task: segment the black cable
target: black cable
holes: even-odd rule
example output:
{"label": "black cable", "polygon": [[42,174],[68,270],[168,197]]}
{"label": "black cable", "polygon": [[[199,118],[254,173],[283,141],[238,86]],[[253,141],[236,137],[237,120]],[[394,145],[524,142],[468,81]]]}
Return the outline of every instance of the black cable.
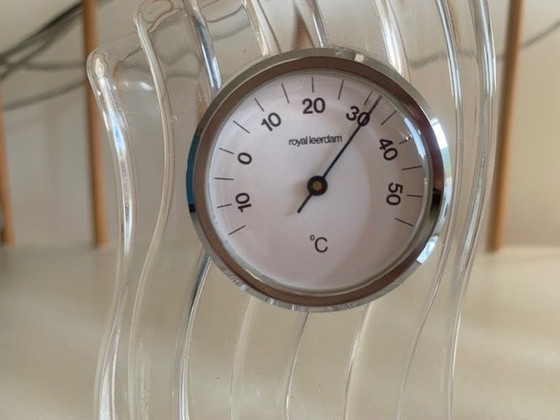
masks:
{"label": "black cable", "polygon": [[[18,100],[8,103],[5,107],[6,111],[14,110],[19,108],[50,99],[62,94],[67,93],[81,86],[86,81],[82,79],[71,82],[59,88],[48,91],[42,94]],[[71,15],[73,20],[77,17],[74,13],[78,13],[81,10],[81,4],[76,4],[52,20],[40,30],[9,50],[0,54],[0,65],[3,58],[21,50],[20,45],[27,43],[26,45],[30,45],[30,38],[36,41],[45,35],[45,31],[51,31],[52,27],[66,21]],[[560,27],[560,18],[540,32],[525,41],[521,45],[522,50],[528,48],[557,31]],[[25,62],[23,66],[31,66],[34,70],[45,71],[57,70],[63,68],[76,68],[75,63],[69,63],[33,64]],[[426,65],[435,61],[442,60],[447,58],[446,54],[441,53],[428,56],[418,60],[412,60],[410,64],[414,67],[418,67]],[[504,57],[504,54],[499,54],[496,58],[501,61]],[[469,52],[463,52],[462,55],[468,55]],[[104,2],[111,0],[101,0]],[[84,68],[82,64],[79,68]],[[45,65],[45,69],[40,67]]]}
{"label": "black cable", "polygon": [[[46,52],[51,45],[66,32],[70,30],[71,27],[81,15],[82,6],[81,2],[77,2],[56,16],[32,34],[14,46],[5,51],[0,54],[0,65],[6,68],[0,75],[0,80],[7,78],[16,71],[26,67],[36,56]],[[14,62],[9,59],[31,47],[35,47],[32,52],[25,55]],[[112,0],[100,0],[101,4],[106,3]]]}
{"label": "black cable", "polygon": [[61,95],[72,91],[83,86],[86,80],[77,80],[67,84],[60,88],[55,89],[47,91],[41,94],[26,98],[16,100],[9,103],[4,107],[5,111],[10,111],[25,107],[31,105],[57,97]]}
{"label": "black cable", "polygon": [[0,64],[6,63],[10,57],[18,53],[39,41],[40,41],[54,29],[62,25],[72,21],[81,10],[81,4],[79,2],[71,6],[58,15],[56,16],[32,34],[14,46],[5,51],[0,54]]}
{"label": "black cable", "polygon": [[30,53],[28,53],[14,63],[6,62],[4,66],[5,70],[2,72],[0,72],[0,80],[4,80],[29,63],[37,56],[44,53],[51,46],[56,42],[58,37],[70,28],[67,26],[58,28],[53,26],[52,33],[48,38],[35,47]]}
{"label": "black cable", "polygon": [[24,70],[29,71],[48,72],[64,70],[83,70],[83,61],[79,61],[74,61],[47,62],[33,62],[27,63],[23,66]]}
{"label": "black cable", "polygon": [[[82,5],[80,0],[73,5],[64,10],[41,27],[29,36],[12,47],[5,51],[0,53],[0,64],[3,64],[11,56],[18,53],[43,38],[47,34],[61,25],[66,25],[72,23],[81,15]],[[112,0],[100,0],[101,5]]]}

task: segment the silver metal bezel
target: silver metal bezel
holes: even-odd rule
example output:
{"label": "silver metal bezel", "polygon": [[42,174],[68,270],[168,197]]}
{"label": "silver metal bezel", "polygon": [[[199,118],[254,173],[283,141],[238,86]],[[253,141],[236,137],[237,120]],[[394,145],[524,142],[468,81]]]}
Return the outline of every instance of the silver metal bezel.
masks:
{"label": "silver metal bezel", "polygon": [[[450,163],[446,140],[437,120],[430,112],[423,100],[410,84],[392,69],[357,52],[347,49],[316,48],[289,52],[265,59],[240,74],[221,90],[205,113],[198,126],[190,149],[187,171],[187,195],[192,219],[201,240],[214,262],[239,286],[269,303],[297,310],[314,311],[330,311],[350,308],[382,296],[402,283],[421,264],[419,256],[423,259],[432,248],[442,226],[444,210],[450,200]],[[330,69],[366,78],[393,98],[415,123],[423,138],[431,173],[431,195],[426,201],[426,207],[421,224],[406,251],[384,272],[353,288],[331,292],[302,292],[279,286],[277,282],[260,278],[233,258],[223,245],[212,223],[206,199],[206,175],[217,134],[223,122],[240,101],[259,86],[278,76],[291,72],[315,69]]]}

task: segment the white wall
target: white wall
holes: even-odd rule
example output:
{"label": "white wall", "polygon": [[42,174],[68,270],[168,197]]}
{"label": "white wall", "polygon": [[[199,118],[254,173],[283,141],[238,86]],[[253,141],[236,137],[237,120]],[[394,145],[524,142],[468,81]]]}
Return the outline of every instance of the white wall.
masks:
{"label": "white wall", "polygon": [[[92,237],[86,131],[85,88],[82,87],[47,101],[7,112],[5,118],[11,192],[17,244],[34,245],[88,242]],[[59,0],[48,7],[41,2],[35,7],[36,1],[14,2],[10,0],[0,6],[2,36],[0,46],[3,50],[40,26],[74,1],[68,0]],[[84,77],[83,71],[77,69],[45,73],[41,72],[20,72],[4,82],[2,89],[4,105],[8,105],[15,100],[32,96],[38,93],[57,88]],[[99,8],[99,31],[100,43],[106,43],[134,31],[133,15],[141,0],[114,0]],[[65,37],[40,58],[38,62],[74,62],[80,60],[83,54],[81,35],[82,27],[79,21]],[[110,235],[113,240],[116,234],[114,179],[109,148],[105,140],[104,145],[105,178]]]}
{"label": "white wall", "polygon": [[[560,154],[560,29],[550,36],[532,46],[521,50],[518,72],[516,97],[514,104],[511,166],[511,177],[509,181],[505,238],[506,244],[518,244],[531,243],[560,246]],[[522,38],[527,40],[543,30],[542,29],[560,21],[560,1],[526,1],[524,12]]]}
{"label": "white wall", "polygon": [[[80,88],[51,100],[6,113],[5,117],[11,185],[17,244],[45,244],[86,242],[90,240],[89,190],[85,130],[84,88]],[[560,144],[556,129],[560,115],[560,76],[560,30],[537,44],[522,51],[515,108],[512,164],[506,224],[506,244],[560,244],[560,219],[556,215],[560,210],[560,193],[557,183],[560,178],[560,166],[555,162],[560,153]],[[3,0],[0,9],[0,49],[4,49],[46,21],[57,11],[73,2],[69,0],[50,1],[48,11],[44,3],[31,0]],[[63,85],[82,76],[79,69],[54,73],[20,73],[2,85],[4,103]],[[114,0],[100,8],[100,42],[116,39],[133,30],[132,16],[140,0]],[[522,38],[526,40],[560,18],[560,2],[553,0],[526,1]],[[65,38],[40,59],[45,62],[78,60],[82,55],[79,23]],[[504,0],[489,0],[497,51],[503,51],[508,1]],[[105,157],[108,209],[112,239],[115,235],[115,208],[113,178],[109,150],[105,146]]]}

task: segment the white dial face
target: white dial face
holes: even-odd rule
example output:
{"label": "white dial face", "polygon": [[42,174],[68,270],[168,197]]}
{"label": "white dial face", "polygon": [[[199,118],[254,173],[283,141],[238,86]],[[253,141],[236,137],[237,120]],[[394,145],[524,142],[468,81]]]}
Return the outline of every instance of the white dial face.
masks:
{"label": "white dial face", "polygon": [[236,100],[234,105],[219,114],[211,139],[201,139],[211,142],[204,157],[204,194],[206,218],[220,246],[219,254],[224,252],[249,275],[274,288],[312,295],[331,294],[358,289],[385,275],[417,246],[417,239],[428,218],[432,203],[433,179],[432,157],[427,152],[425,135],[411,116],[390,92],[365,77],[341,70],[312,68],[285,72],[258,84]]}

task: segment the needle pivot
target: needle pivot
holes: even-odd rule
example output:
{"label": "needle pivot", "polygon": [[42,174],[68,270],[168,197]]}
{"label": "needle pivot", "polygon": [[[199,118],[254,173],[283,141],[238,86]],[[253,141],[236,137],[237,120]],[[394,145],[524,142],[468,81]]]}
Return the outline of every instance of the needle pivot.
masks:
{"label": "needle pivot", "polygon": [[308,193],[315,196],[324,194],[327,190],[328,184],[324,176],[317,175],[310,178],[307,184]]}

